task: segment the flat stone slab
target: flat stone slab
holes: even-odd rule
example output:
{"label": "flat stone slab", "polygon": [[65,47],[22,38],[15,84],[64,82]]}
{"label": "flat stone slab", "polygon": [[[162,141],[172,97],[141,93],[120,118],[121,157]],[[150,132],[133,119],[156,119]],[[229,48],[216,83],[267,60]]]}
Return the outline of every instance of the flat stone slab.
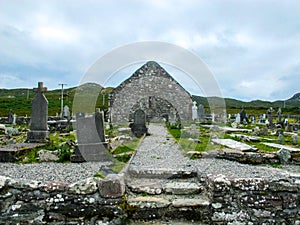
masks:
{"label": "flat stone slab", "polygon": [[225,126],[225,127],[218,126],[214,125],[201,125],[204,127],[211,128],[216,127],[220,130],[224,131],[225,132],[247,132],[250,130],[248,129],[234,128]]}
{"label": "flat stone slab", "polygon": [[36,147],[40,147],[45,146],[45,144],[39,143],[18,143],[16,144],[12,144],[0,146],[0,151],[9,151],[11,152],[16,151],[20,151],[25,150],[32,149]]}
{"label": "flat stone slab", "polygon": [[181,182],[177,181],[175,182],[168,182],[163,185],[163,189],[167,194],[181,195],[198,194],[201,190],[201,186],[196,183],[190,182]]}
{"label": "flat stone slab", "polygon": [[172,202],[172,206],[177,208],[182,207],[194,207],[203,206],[205,207],[210,205],[210,201],[208,199],[204,198],[179,198],[181,199],[176,199]]}
{"label": "flat stone slab", "polygon": [[170,201],[167,200],[163,198],[150,196],[137,196],[139,197],[131,198],[127,199],[128,204],[132,206],[136,206],[142,208],[163,208],[167,207],[171,204]]}
{"label": "flat stone slab", "polygon": [[126,183],[127,186],[132,192],[139,193],[156,194],[161,194],[162,192],[162,180],[160,179],[128,179]]}
{"label": "flat stone slab", "polygon": [[300,148],[296,148],[284,145],[274,143],[270,143],[264,142],[263,144],[268,146],[280,149],[282,148],[287,150],[291,152],[296,152],[294,153],[299,152],[300,152]]}
{"label": "flat stone slab", "polygon": [[28,151],[37,147],[41,147],[46,145],[42,143],[19,143],[17,144],[12,144],[0,146],[0,162],[13,162],[17,161],[19,156],[22,155],[23,155]]}
{"label": "flat stone slab", "polygon": [[234,140],[230,139],[212,139],[211,141],[212,143],[221,145],[234,149],[242,151],[248,151],[252,149],[252,147],[251,146]]}

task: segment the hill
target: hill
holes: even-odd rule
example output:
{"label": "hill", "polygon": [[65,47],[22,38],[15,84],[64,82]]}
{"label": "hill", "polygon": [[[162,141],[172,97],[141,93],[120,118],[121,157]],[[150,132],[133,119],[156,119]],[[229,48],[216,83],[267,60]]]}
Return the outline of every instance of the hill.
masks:
{"label": "hill", "polygon": [[[4,117],[8,116],[9,109],[13,109],[13,112],[20,116],[24,116],[26,115],[30,116],[31,112],[31,102],[35,95],[34,89],[26,89],[22,88],[20,89],[0,89],[0,117]],[[74,96],[77,91],[82,94],[87,93],[98,91],[99,93],[102,91],[106,100],[104,106],[106,110],[108,106],[107,103],[108,95],[112,88],[104,88],[98,84],[92,83],[87,83],[76,87],[69,88],[64,90],[64,105],[68,105],[72,110]],[[48,108],[48,112],[49,116],[54,116],[58,113],[59,115],[61,111],[61,89],[57,89],[53,90],[49,90],[44,93],[49,103]],[[96,107],[103,108],[103,95],[99,94],[97,100]]]}
{"label": "hill", "polygon": [[[272,102],[259,100],[255,100],[248,102],[241,101],[236,99],[229,98],[225,98],[226,108],[228,113],[239,113],[243,107],[246,109],[248,114],[260,114],[265,113],[269,107],[273,107],[276,111],[280,106],[284,114],[300,115],[300,93],[298,93],[286,100],[279,100]],[[80,93],[80,97],[81,107],[88,111],[94,111],[95,109],[90,107],[89,100],[93,99],[95,94],[99,93],[96,102],[95,108],[104,108],[104,110],[108,110],[108,97],[113,88],[106,88],[94,83],[87,83],[76,87],[68,88],[64,90],[64,105],[68,105],[72,110],[75,93]],[[21,88],[19,89],[0,89],[0,117],[4,117],[8,116],[9,109],[12,109],[14,114],[15,113],[20,116],[31,115],[31,102],[35,95],[33,89],[27,89]],[[45,95],[49,103],[49,116],[53,116],[60,113],[61,109],[61,89],[56,89],[54,90],[48,90]],[[192,96],[193,100],[205,107],[206,111],[209,111],[209,101],[217,102],[222,100],[221,98],[217,97]]]}

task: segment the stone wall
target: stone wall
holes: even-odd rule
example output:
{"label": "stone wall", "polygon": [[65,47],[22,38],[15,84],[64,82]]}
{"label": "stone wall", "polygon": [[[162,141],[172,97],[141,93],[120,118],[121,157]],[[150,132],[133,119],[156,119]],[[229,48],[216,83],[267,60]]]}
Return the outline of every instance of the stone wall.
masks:
{"label": "stone wall", "polygon": [[207,175],[199,177],[204,186],[204,192],[210,200],[198,205],[191,204],[187,205],[156,202],[149,207],[144,208],[137,205],[132,205],[126,200],[124,176],[120,175],[108,175],[105,179],[97,178],[91,178],[68,185],[64,183],[52,182],[44,183],[33,181],[22,181],[0,176],[0,224],[13,224],[17,223],[28,224],[79,224],[94,224],[98,221],[111,221],[105,224],[127,224],[128,219],[143,219],[147,220],[158,219],[172,219],[181,218],[199,221],[211,224],[300,224],[300,176],[291,174],[289,178],[277,180],[266,180],[259,178],[248,178],[232,179],[223,175]]}
{"label": "stone wall", "polygon": [[152,97],[157,97],[165,100],[171,103],[178,113],[182,121],[190,121],[192,118],[192,102],[191,95],[177,82],[159,65],[155,62],[149,62],[139,69],[129,78],[112,91],[110,98],[110,114],[113,123],[124,123],[129,121],[129,115],[133,107],[141,99]]}

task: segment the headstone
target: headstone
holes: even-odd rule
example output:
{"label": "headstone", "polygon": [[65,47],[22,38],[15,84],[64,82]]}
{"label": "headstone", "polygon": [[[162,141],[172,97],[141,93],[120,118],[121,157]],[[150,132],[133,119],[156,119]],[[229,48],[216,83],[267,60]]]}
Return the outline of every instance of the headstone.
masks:
{"label": "headstone", "polygon": [[71,116],[70,114],[69,107],[66,105],[65,104],[63,111],[63,118],[65,118],[69,120],[70,120]]}
{"label": "headstone", "polygon": [[278,123],[280,123],[281,122],[282,112],[280,107],[277,112],[278,118]]}
{"label": "headstone", "polygon": [[299,137],[298,134],[293,134],[292,137],[292,143],[295,145],[297,145],[299,141]]}
{"label": "headstone", "polygon": [[249,123],[249,120],[248,120],[246,112],[244,108],[243,107],[240,113],[240,117],[241,123]]}
{"label": "headstone", "polygon": [[283,144],[284,142],[284,138],[283,134],[280,133],[278,136],[278,142],[279,144]]}
{"label": "headstone", "polygon": [[241,123],[241,119],[240,114],[236,114],[236,121],[235,119],[236,123],[240,124]]}
{"label": "headstone", "polygon": [[205,118],[204,109],[203,105],[201,103],[198,108],[198,116],[199,120],[203,120]]}
{"label": "headstone", "polygon": [[212,115],[212,121],[214,124],[215,120],[215,113],[213,111],[211,117]]}
{"label": "headstone", "polygon": [[43,87],[43,82],[39,82],[38,84],[38,88],[34,88],[34,91],[37,92],[36,96],[35,97],[32,101],[32,109],[30,125],[30,130],[27,134],[27,142],[44,142],[49,139],[49,133],[47,124],[48,116],[48,101],[44,95],[44,94],[47,90],[48,89]]}
{"label": "headstone", "polygon": [[142,135],[146,134],[148,130],[146,126],[146,115],[144,111],[140,109],[138,109],[134,114],[134,121],[131,127],[131,130],[133,134],[137,137],[141,137]]}
{"label": "headstone", "polygon": [[12,124],[13,122],[13,114],[12,109],[9,110],[8,119],[8,124]]}
{"label": "headstone", "polygon": [[196,101],[193,102],[192,111],[192,120],[197,120],[198,118],[198,107],[196,105]]}
{"label": "headstone", "polygon": [[17,115],[15,113],[13,116],[13,120],[12,125],[16,125]]}
{"label": "headstone", "polygon": [[75,150],[75,154],[71,156],[71,162],[97,161],[110,161],[108,150],[108,144],[105,140],[104,128],[104,124],[103,113],[98,109],[95,114],[91,115],[86,115],[83,113],[76,113],[76,128],[77,140],[78,144]]}
{"label": "headstone", "polygon": [[273,125],[273,115],[272,114],[274,111],[272,107],[270,107],[267,111],[267,116],[268,122],[270,127],[273,127],[274,123]]}

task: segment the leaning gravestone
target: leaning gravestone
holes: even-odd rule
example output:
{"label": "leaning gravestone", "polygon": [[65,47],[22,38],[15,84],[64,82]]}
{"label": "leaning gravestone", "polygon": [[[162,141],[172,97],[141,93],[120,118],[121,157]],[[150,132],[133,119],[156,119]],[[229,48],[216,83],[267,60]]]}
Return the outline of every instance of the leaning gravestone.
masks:
{"label": "leaning gravestone", "polygon": [[144,111],[140,109],[138,109],[134,114],[134,122],[131,127],[131,130],[133,134],[137,137],[141,137],[142,135],[146,134],[148,130],[146,126],[146,115]]}
{"label": "leaning gravestone", "polygon": [[49,138],[49,133],[47,124],[48,116],[48,101],[43,93],[47,91],[47,90],[48,89],[43,87],[43,82],[39,82],[38,84],[38,88],[34,88],[34,91],[37,92],[37,93],[35,97],[32,101],[32,109],[30,125],[30,130],[27,134],[27,142],[44,142],[48,140]]}
{"label": "leaning gravestone", "polygon": [[105,140],[104,128],[104,124],[103,113],[98,110],[95,114],[86,116],[84,113],[76,113],[76,126],[77,140],[78,144],[75,150],[75,154],[71,158],[71,162],[99,161],[104,162],[110,161],[108,150],[108,144]]}

